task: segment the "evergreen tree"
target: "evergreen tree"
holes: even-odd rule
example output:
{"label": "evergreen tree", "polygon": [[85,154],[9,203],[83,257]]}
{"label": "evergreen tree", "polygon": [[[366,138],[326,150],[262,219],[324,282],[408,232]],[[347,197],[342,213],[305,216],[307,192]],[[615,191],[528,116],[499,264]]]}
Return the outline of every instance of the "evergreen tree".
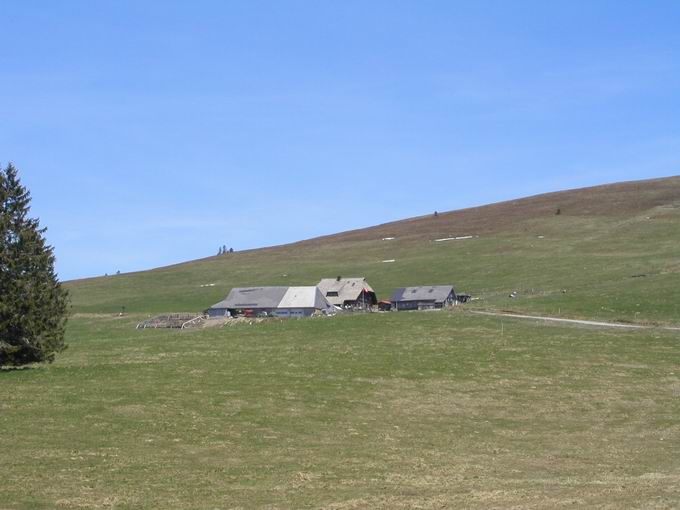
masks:
{"label": "evergreen tree", "polygon": [[0,167],[0,365],[21,365],[34,362],[53,362],[55,354],[65,350],[64,333],[67,316],[68,297],[67,292],[60,284],[55,273],[53,248],[47,245],[44,236],[45,229],[39,227],[39,221],[28,217],[30,206],[30,193],[21,184],[14,166],[10,163],[5,170]]}

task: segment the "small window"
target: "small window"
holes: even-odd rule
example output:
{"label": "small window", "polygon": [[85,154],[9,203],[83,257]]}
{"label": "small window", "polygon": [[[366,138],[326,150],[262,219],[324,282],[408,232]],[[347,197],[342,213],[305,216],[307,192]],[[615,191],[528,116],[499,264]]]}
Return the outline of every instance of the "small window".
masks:
{"label": "small window", "polygon": [[434,292],[434,289],[428,289],[430,290],[427,292],[432,293]]}
{"label": "small window", "polygon": [[411,292],[413,294],[415,294],[417,291],[417,289],[412,289]]}
{"label": "small window", "polygon": [[326,297],[338,297],[338,291],[329,291],[326,293]]}

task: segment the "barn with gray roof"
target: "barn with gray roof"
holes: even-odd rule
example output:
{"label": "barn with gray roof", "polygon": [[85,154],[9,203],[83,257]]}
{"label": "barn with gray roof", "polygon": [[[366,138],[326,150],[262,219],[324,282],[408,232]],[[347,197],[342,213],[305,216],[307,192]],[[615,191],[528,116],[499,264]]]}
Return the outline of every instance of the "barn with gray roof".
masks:
{"label": "barn with gray roof", "polygon": [[438,309],[454,305],[456,297],[453,286],[449,285],[439,285],[435,286],[423,286],[399,288],[393,294],[391,298],[392,309],[397,311],[402,310],[415,310]]}
{"label": "barn with gray roof", "polygon": [[289,287],[281,286],[266,287],[236,288],[232,289],[226,298],[210,307],[207,312],[210,318],[240,315],[269,315],[279,317],[307,317],[315,313],[333,313],[335,309],[324,297],[316,286]]}
{"label": "barn with gray roof", "polygon": [[320,281],[317,286],[325,298],[332,304],[339,307],[347,309],[367,309],[375,305],[377,302],[376,294],[372,287],[368,284],[365,278],[358,277],[350,278],[336,277],[338,278],[325,278]]}

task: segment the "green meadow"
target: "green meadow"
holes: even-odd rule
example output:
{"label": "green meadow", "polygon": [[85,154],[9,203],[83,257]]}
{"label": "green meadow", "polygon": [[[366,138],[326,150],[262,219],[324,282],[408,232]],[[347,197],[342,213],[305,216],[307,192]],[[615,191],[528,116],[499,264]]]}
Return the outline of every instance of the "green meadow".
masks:
{"label": "green meadow", "polygon": [[286,320],[197,331],[134,331],[134,318],[77,317],[70,322],[70,349],[51,367],[2,372],[1,446],[2,500],[6,508],[394,508],[602,506],[628,508],[671,508],[680,504],[680,360],[675,333],[625,332],[545,325],[473,316],[459,312],[379,314],[325,319]]}
{"label": "green meadow", "polygon": [[[678,508],[680,498],[680,333],[655,328],[631,331],[551,324],[470,314],[471,310],[503,310],[654,325],[680,325],[680,178],[592,191],[578,190],[459,213],[447,213],[289,245],[226,255],[144,272],[69,282],[73,307],[67,335],[68,348],[52,365],[0,371],[0,509],[52,508],[329,508]],[[154,313],[200,311],[223,298],[232,286],[315,284],[321,276],[365,276],[383,299],[397,286],[447,283],[480,299],[450,311],[382,313],[293,320],[272,319],[191,330],[135,330],[136,323]],[[471,239],[435,242],[440,237],[474,235]]]}

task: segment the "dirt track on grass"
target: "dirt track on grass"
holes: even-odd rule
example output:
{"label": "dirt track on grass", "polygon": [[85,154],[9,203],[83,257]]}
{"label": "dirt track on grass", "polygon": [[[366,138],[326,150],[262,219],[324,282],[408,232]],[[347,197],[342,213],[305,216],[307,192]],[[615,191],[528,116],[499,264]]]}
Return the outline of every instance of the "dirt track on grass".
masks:
{"label": "dirt track on grass", "polygon": [[658,329],[672,331],[680,331],[680,327],[660,326],[628,324],[610,322],[587,320],[540,316],[528,315],[505,312],[501,312],[479,311],[471,310],[470,313],[481,315],[504,317],[524,319],[573,324],[578,325],[627,329]]}

